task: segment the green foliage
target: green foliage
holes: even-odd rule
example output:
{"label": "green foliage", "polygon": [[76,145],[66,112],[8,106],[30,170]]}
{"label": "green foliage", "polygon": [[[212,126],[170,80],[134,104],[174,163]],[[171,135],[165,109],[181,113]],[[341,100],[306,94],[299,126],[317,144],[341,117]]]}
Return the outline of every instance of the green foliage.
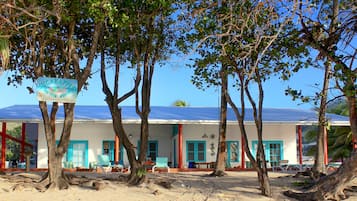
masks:
{"label": "green foliage", "polygon": [[[352,135],[351,128],[346,126],[340,127],[336,127],[332,126],[328,133],[328,151],[329,157],[333,160],[342,160],[345,158],[349,157],[352,150]],[[338,99],[332,103],[327,107],[327,112],[342,115],[348,116],[348,108],[346,102],[341,100],[342,99]],[[304,137],[305,143],[310,143],[316,141],[316,137],[318,130],[317,126],[313,126],[305,133]],[[316,146],[311,146],[307,151],[307,155],[311,156],[315,155],[316,150]]]}
{"label": "green foliage", "polygon": [[136,175],[140,178],[144,177],[146,174],[147,173],[145,168],[141,168],[137,170]]}
{"label": "green foliage", "polygon": [[[7,140],[6,143],[7,150],[6,151],[6,160],[10,161],[13,160],[19,160],[20,156],[20,144],[11,140]],[[18,139],[20,139],[21,135],[21,130],[22,130],[21,126],[18,126],[10,130],[7,130],[7,134]]]}
{"label": "green foliage", "polygon": [[[105,15],[103,8],[96,6],[98,1],[83,2],[78,0],[70,1],[57,1],[37,0],[30,3],[21,1],[15,1],[17,8],[7,7],[6,4],[0,3],[2,10],[1,17],[8,19],[2,26],[5,34],[10,36],[11,50],[9,70],[12,71],[8,79],[8,84],[22,84],[22,79],[30,79],[34,81],[40,76],[55,77],[78,78],[84,72],[84,68],[80,66],[79,60],[88,58],[90,49],[92,46],[92,34],[96,20],[103,19],[98,16],[94,16],[94,13],[101,13],[101,17]],[[13,15],[16,11],[23,11]]]}
{"label": "green foliage", "polygon": [[[186,54],[192,51],[196,51],[198,56],[191,60],[192,61],[188,66],[194,69],[194,74],[192,77],[192,83],[198,88],[203,89],[213,86],[220,85],[219,72],[222,64],[227,66],[227,73],[234,79],[238,79],[232,74],[239,68],[254,81],[254,73],[248,69],[259,68],[260,77],[264,81],[272,76],[278,75],[282,80],[288,80],[293,72],[297,71],[301,68],[307,68],[311,63],[311,59],[305,57],[310,54],[305,45],[298,39],[299,33],[292,23],[288,23],[288,19],[285,21],[281,20],[285,14],[280,12],[274,5],[266,5],[253,1],[241,0],[243,1],[227,1],[221,6],[216,2],[200,2],[193,5],[188,4],[188,15],[183,14],[183,18],[187,20],[187,29],[183,30],[182,36],[176,44],[179,50]],[[239,87],[238,83],[234,81],[232,87]]]}

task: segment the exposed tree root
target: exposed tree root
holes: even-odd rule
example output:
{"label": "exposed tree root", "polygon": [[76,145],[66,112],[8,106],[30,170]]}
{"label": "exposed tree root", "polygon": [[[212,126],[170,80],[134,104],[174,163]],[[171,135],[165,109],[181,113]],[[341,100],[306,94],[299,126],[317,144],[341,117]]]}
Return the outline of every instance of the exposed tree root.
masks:
{"label": "exposed tree root", "polygon": [[172,187],[172,183],[175,181],[171,180],[165,179],[160,180],[162,179],[158,180],[155,180],[154,184],[155,182],[155,184],[163,187],[167,189],[171,189]]}
{"label": "exposed tree root", "polygon": [[79,177],[72,175],[64,175],[63,180],[62,178],[63,184],[62,182],[58,183],[53,183],[49,184],[48,174],[45,174],[41,177],[33,174],[23,173],[18,174],[10,175],[3,175],[0,177],[4,178],[13,183],[15,183],[8,191],[22,191],[26,189],[30,189],[42,192],[68,188],[72,185],[75,185],[95,190],[101,190],[108,187],[110,183],[106,182],[101,179],[92,179],[85,177]]}
{"label": "exposed tree root", "polygon": [[336,172],[328,176],[321,176],[319,181],[314,181],[308,171],[304,173],[299,173],[294,176],[296,178],[304,176],[311,180],[304,186],[301,187],[306,191],[304,192],[294,192],[290,190],[283,193],[284,195],[303,201],[314,201],[333,200],[337,201],[347,199],[348,197],[348,190],[344,190],[350,188],[346,186],[349,180],[348,177],[344,179],[340,176],[338,172]]}
{"label": "exposed tree root", "polygon": [[294,198],[300,201],[304,200],[305,201],[320,201],[324,200],[322,196],[319,196],[315,193],[317,192],[306,193],[302,193],[294,192],[290,190],[286,191],[283,192],[284,195],[289,197]]}
{"label": "exposed tree root", "polygon": [[207,176],[218,177],[222,177],[227,175],[227,173],[221,170],[215,170],[210,174]]}
{"label": "exposed tree root", "polygon": [[129,177],[128,182],[129,185],[132,186],[137,186],[142,184],[146,182],[147,180],[146,176],[144,175],[140,176],[137,175]]}

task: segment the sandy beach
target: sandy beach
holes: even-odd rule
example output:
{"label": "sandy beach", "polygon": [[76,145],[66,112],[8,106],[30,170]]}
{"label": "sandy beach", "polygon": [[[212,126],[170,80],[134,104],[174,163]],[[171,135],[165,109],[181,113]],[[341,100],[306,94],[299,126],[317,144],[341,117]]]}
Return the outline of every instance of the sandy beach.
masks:
{"label": "sandy beach", "polygon": [[[271,200],[285,201],[294,200],[283,195],[282,192],[289,189],[298,190],[299,188],[296,184],[299,180],[292,177],[292,174],[271,172],[269,174],[273,193],[273,198],[268,198],[261,195],[258,189],[258,184],[255,172],[245,171],[241,172],[227,172],[228,175],[224,177],[207,177],[208,172],[192,172],[170,173],[148,173],[148,182],[138,187],[129,187],[123,181],[125,173],[112,173],[104,174],[77,172],[72,174],[81,177],[89,178],[90,181],[77,185],[72,185],[70,189],[59,191],[52,191],[40,192],[31,186],[23,187],[19,187],[13,190],[16,183],[8,181],[8,175],[0,175],[0,201],[75,201],[98,200],[114,201],[115,200],[138,201],[238,201],[236,200],[245,201],[273,201]],[[12,173],[6,174],[14,174],[19,177],[40,179],[39,173]],[[92,186],[95,181],[104,184],[102,190],[95,190]],[[171,184],[171,188],[166,188],[158,184],[164,181]],[[357,195],[355,192],[348,200],[357,200]]]}

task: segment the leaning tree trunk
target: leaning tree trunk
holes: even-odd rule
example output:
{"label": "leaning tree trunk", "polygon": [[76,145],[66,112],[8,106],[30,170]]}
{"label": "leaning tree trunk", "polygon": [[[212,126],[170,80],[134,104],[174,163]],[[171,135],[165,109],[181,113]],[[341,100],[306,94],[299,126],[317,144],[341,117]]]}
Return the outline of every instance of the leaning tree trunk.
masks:
{"label": "leaning tree trunk", "polygon": [[221,100],[220,113],[219,134],[218,146],[216,162],[214,171],[209,175],[212,176],[224,176],[226,175],[225,170],[227,157],[226,148],[226,134],[227,114],[227,101],[225,96],[225,92],[227,89],[227,74],[226,74],[224,69],[222,69],[221,74],[220,72],[222,82],[221,85]]}
{"label": "leaning tree trunk", "polygon": [[113,125],[114,130],[119,137],[119,138],[123,145],[126,150],[128,159],[130,164],[130,174],[127,181],[129,185],[139,185],[143,183],[146,179],[145,170],[144,165],[138,161],[136,157],[135,148],[127,136],[123,126],[121,109],[117,107],[117,105],[111,103],[109,98],[107,98],[108,104],[110,106],[110,110],[112,115]]}

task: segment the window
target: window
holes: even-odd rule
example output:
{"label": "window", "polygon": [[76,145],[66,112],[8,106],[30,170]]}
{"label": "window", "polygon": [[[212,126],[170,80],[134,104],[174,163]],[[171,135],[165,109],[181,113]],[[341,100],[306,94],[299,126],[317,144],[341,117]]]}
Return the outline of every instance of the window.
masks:
{"label": "window", "polygon": [[[147,158],[153,161],[156,161],[156,157],[158,156],[158,141],[148,141],[147,156]],[[142,142],[138,141],[138,145],[137,148],[139,154],[140,151],[140,143]]]}
{"label": "window", "polygon": [[227,161],[232,162],[239,162],[239,142],[237,141],[228,141],[226,142],[227,146]]}
{"label": "window", "polygon": [[206,159],[206,142],[204,141],[187,141],[186,144],[186,154],[187,152],[186,159],[187,161],[204,162]]}
{"label": "window", "polygon": [[156,157],[158,156],[158,145],[157,141],[149,141],[148,144],[148,149],[147,153],[148,159],[149,157],[152,161],[156,161]]}
{"label": "window", "polygon": [[[265,159],[270,162],[270,164],[272,167],[277,166],[279,165],[279,161],[283,159],[283,141],[263,141],[263,143],[265,154]],[[258,141],[254,140],[256,141],[252,141],[252,144],[253,148],[252,150],[255,157],[256,153]]]}
{"label": "window", "polygon": [[108,155],[110,160],[110,161],[114,161],[115,146],[115,142],[113,141],[103,141],[103,151],[102,149],[103,154]]}

